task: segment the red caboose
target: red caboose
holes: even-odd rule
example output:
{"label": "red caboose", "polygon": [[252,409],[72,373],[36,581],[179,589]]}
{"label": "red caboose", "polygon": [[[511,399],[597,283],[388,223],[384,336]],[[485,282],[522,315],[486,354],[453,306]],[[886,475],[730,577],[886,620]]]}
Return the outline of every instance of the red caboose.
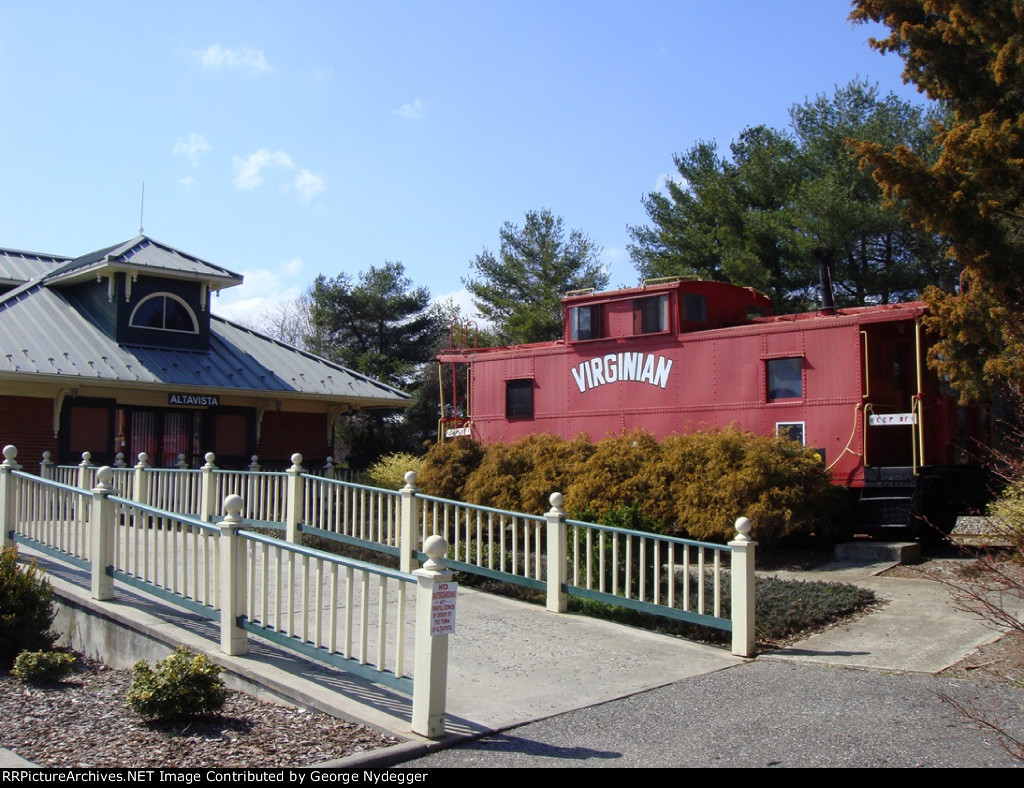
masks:
{"label": "red caboose", "polygon": [[560,341],[493,348],[455,346],[438,357],[453,391],[467,373],[463,402],[445,401],[440,437],[463,434],[484,442],[513,441],[530,434],[549,432],[568,439],[585,432],[595,439],[639,427],[659,437],[730,424],[759,434],[787,436],[817,450],[836,482],[857,490],[862,524],[878,526],[906,526],[915,512],[948,524],[955,513],[949,493],[957,488],[949,476],[964,460],[964,448],[977,432],[976,420],[957,408],[955,399],[925,364],[927,341],[919,323],[925,307],[919,302],[773,316],[769,299],[755,290],[719,282],[676,280],[616,291],[572,293],[563,299],[563,337]]}

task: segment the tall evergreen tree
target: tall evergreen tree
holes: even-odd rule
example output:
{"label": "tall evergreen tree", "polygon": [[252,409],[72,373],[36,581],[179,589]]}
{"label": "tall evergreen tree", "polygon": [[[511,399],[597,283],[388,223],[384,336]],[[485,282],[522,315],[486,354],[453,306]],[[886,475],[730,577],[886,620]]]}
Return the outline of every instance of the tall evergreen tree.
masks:
{"label": "tall evergreen tree", "polygon": [[430,306],[430,295],[427,287],[415,287],[405,273],[404,265],[397,262],[387,262],[381,267],[372,266],[366,271],[360,273],[356,282],[345,272],[331,279],[319,275],[310,289],[310,321],[312,330],[308,339],[312,351],[361,373],[397,387],[408,386],[413,380],[417,367],[428,359],[441,330],[440,317]]}
{"label": "tall evergreen tree", "polygon": [[926,295],[934,314],[928,325],[942,336],[929,358],[939,371],[950,379],[965,400],[984,396],[991,386],[1024,391],[1024,217],[1024,0],[853,0],[852,20],[877,22],[889,28],[889,36],[871,41],[876,50],[898,54],[905,62],[903,79],[949,110],[948,122],[934,135],[935,156],[928,156],[906,145],[888,149],[868,139],[857,148],[860,156],[890,200],[900,205],[915,224],[946,238],[965,270],[963,280],[970,285],[956,294],[951,288],[931,288]]}
{"label": "tall evergreen tree", "polygon": [[481,316],[491,323],[501,342],[512,344],[559,339],[562,335],[560,300],[567,291],[587,288],[604,289],[608,282],[608,275],[599,261],[601,249],[594,241],[579,230],[570,230],[567,237],[562,219],[543,209],[527,212],[522,228],[507,221],[500,230],[500,249],[497,257],[486,248],[470,263],[478,278],[463,279]]}
{"label": "tall evergreen tree", "polygon": [[761,126],[746,128],[730,147],[730,158],[719,157],[713,144],[701,143],[674,160],[680,177],[668,184],[666,195],[655,191],[644,200],[652,226],[629,228],[634,240],[629,250],[642,277],[694,274],[768,291],[778,311],[809,309],[819,302],[819,279],[813,251],[820,246],[831,250],[839,305],[883,303],[919,295],[928,282],[950,281],[950,266],[935,235],[913,229],[894,207],[883,205],[882,193],[869,174],[860,170],[848,144],[849,137],[877,140],[888,149],[900,143],[924,146],[931,122],[922,110],[892,96],[879,97],[875,87],[857,81],[829,95],[792,107],[790,129],[784,132]]}
{"label": "tall evergreen tree", "polygon": [[[414,286],[401,263],[389,262],[380,267],[371,267],[355,280],[343,273],[331,279],[319,275],[310,289],[310,331],[306,343],[311,351],[342,364],[360,373],[410,392],[418,398],[431,395],[423,386],[431,367],[438,342],[445,328],[441,310],[431,306],[428,288]],[[403,414],[377,412],[352,414],[342,423],[340,436],[350,452],[348,460],[354,467],[365,467],[378,456],[389,452],[419,450],[424,436],[423,409],[414,408]],[[436,411],[429,415],[430,426],[436,426]]]}

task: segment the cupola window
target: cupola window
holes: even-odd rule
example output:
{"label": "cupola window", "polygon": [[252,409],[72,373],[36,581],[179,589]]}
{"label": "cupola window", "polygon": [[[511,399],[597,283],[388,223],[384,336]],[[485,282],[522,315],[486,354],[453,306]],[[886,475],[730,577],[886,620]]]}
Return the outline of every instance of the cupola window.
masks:
{"label": "cupola window", "polygon": [[161,292],[145,297],[132,311],[129,322],[130,327],[194,334],[199,334],[198,323],[194,313],[182,299],[171,293]]}

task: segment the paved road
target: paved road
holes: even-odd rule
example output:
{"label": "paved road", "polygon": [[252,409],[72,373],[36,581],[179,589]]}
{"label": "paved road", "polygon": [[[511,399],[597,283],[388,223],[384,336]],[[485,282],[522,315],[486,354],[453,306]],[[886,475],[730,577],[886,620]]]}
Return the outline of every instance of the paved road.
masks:
{"label": "paved road", "polygon": [[834,565],[800,577],[853,582],[873,589],[886,603],[881,610],[772,654],[677,680],[663,686],[536,721],[405,762],[405,767],[848,767],[995,767],[1023,765],[1006,753],[997,735],[970,725],[943,695],[996,721],[1007,721],[1008,729],[1024,742],[1024,688],[999,687],[934,676],[995,636],[980,621],[953,607],[944,587],[932,581],[877,577],[883,566]]}
{"label": "paved road", "polygon": [[688,679],[626,698],[534,722],[404,763],[409,768],[476,767],[986,767],[1015,765],[993,735],[966,726],[940,692],[987,712],[1016,713],[1016,734],[1024,736],[1021,716],[1024,705],[1024,690],[996,691],[973,682],[948,680],[920,674],[898,674],[760,659],[752,663]]}

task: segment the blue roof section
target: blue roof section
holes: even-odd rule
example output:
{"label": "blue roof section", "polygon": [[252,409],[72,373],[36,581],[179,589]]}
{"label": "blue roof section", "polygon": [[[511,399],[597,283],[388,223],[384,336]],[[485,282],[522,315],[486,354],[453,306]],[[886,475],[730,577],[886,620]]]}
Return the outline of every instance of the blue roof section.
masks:
{"label": "blue roof section", "polygon": [[99,268],[145,269],[150,275],[222,282],[225,287],[242,283],[243,277],[235,272],[181,252],[146,236],[140,235],[128,241],[93,252],[66,262],[46,275],[47,281],[60,281],[76,277]]}
{"label": "blue roof section", "polygon": [[412,403],[412,398],[404,392],[215,316],[211,316],[211,350],[202,352],[117,344],[72,307],[59,293],[38,283],[0,301],[0,377],[49,375],[58,376],[72,386],[79,382],[190,387],[215,393],[238,392],[262,392],[310,398],[337,398],[362,407],[401,407]]}
{"label": "blue roof section", "polygon": [[53,255],[9,249],[0,249],[0,284],[19,285],[48,274],[67,262],[69,258]]}
{"label": "blue roof section", "polygon": [[12,250],[0,250],[0,283],[6,273],[16,288],[0,296],[0,379],[54,376],[72,386],[88,382],[119,386],[169,386],[216,394],[236,393],[250,395],[261,392],[279,396],[334,401],[364,408],[409,406],[414,400],[408,394],[334,363],[275,340],[214,315],[210,315],[210,348],[203,351],[119,344],[65,299],[60,290],[49,285],[76,280],[104,268],[137,269],[153,276],[207,281],[215,286],[229,286],[242,282],[242,276],[139,235],[132,240],[73,259]]}

